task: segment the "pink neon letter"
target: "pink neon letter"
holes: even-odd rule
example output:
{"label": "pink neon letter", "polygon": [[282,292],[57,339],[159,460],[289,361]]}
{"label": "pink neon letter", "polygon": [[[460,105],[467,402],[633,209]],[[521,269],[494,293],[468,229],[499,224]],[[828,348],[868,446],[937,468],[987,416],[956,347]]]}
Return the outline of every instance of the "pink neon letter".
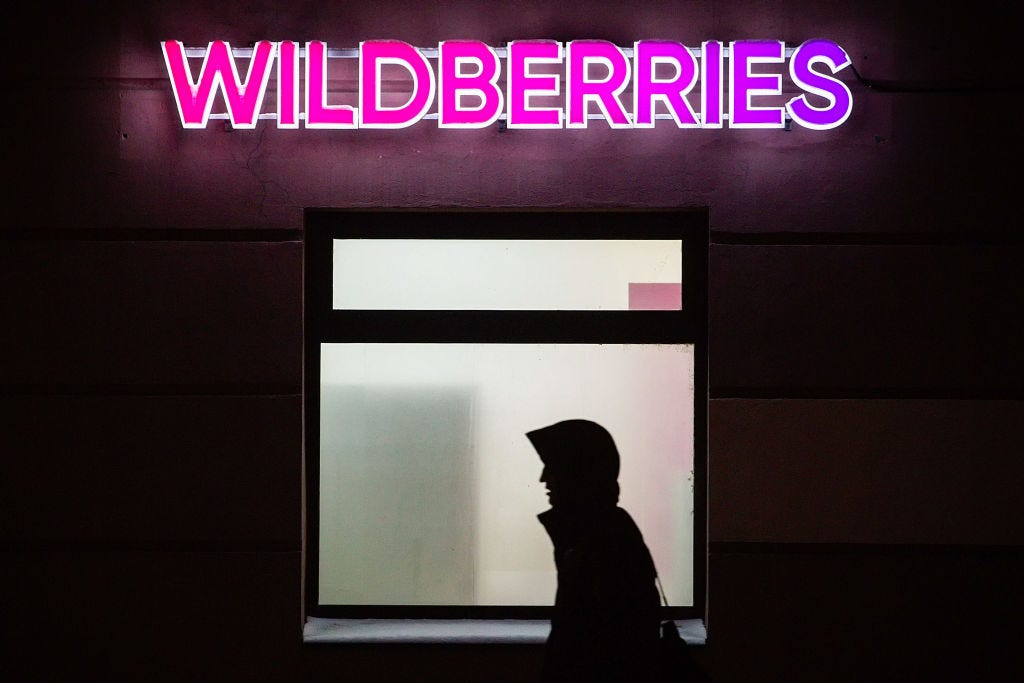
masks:
{"label": "pink neon letter", "polygon": [[299,80],[298,47],[296,43],[291,41],[283,41],[278,44],[278,111],[277,124],[278,128],[285,128],[294,129],[299,127]]}
{"label": "pink neon letter", "polygon": [[[446,41],[439,44],[439,58],[438,77],[439,83],[438,126],[444,128],[482,128],[493,124],[501,114],[504,100],[501,90],[497,85],[500,67],[498,57],[490,47],[480,41]],[[480,100],[479,106],[464,106],[461,100],[466,94]],[[472,64],[476,71],[471,75],[462,74],[461,70],[464,64]]]}
{"label": "pink neon letter", "polygon": [[349,129],[356,128],[356,113],[354,108],[347,105],[327,106],[327,79],[326,75],[327,59],[327,45],[321,41],[309,41],[306,47],[306,88],[305,92],[306,128],[341,129]]}
{"label": "pink neon letter", "polygon": [[[360,44],[359,82],[361,95],[360,126],[368,128],[403,128],[411,125],[423,117],[433,101],[435,92],[435,81],[433,72],[425,57],[414,47],[402,41],[366,41]],[[406,103],[395,107],[385,106],[382,101],[382,67],[386,64],[401,66],[412,75],[412,93]],[[426,89],[420,85],[424,82],[428,83]]]}
{"label": "pink neon letter", "polygon": [[702,88],[701,97],[701,119],[703,128],[721,128],[723,120],[723,46],[721,42],[715,41],[707,41],[702,44],[701,75]]}
{"label": "pink neon letter", "polygon": [[795,84],[802,89],[827,100],[828,104],[824,109],[811,105],[804,94],[790,100],[786,105],[791,117],[802,126],[818,130],[827,130],[841,125],[849,116],[852,110],[852,95],[846,84],[830,76],[814,71],[812,67],[817,63],[824,63],[834,74],[852,63],[845,51],[834,42],[823,40],[810,40],[797,47],[790,61],[790,74]]}
{"label": "pink neon letter", "polygon": [[260,41],[254,48],[245,83],[240,81],[229,44],[221,40],[209,43],[197,84],[193,79],[185,57],[183,44],[179,41],[163,41],[161,45],[165,63],[171,82],[181,122],[184,128],[205,128],[213,106],[213,92],[219,88],[223,93],[227,106],[229,119],[233,128],[255,128],[269,78],[270,64],[274,57],[275,45],[268,41]]}
{"label": "pink neon letter", "polygon": [[557,96],[560,90],[559,83],[559,76],[552,74],[532,75],[529,68],[534,64],[559,64],[562,60],[562,44],[554,41],[529,40],[531,41],[515,41],[509,44],[507,50],[507,128],[561,128],[563,112],[559,107],[531,107],[529,101],[533,95],[549,96]]}
{"label": "pink neon letter", "polygon": [[[622,93],[630,79],[630,64],[619,48],[610,42],[595,40],[570,41],[567,50],[567,83],[566,90],[567,112],[566,128],[587,128],[588,102],[595,102],[612,128],[630,127],[630,120],[618,96]],[[601,64],[608,71],[604,79],[590,80],[588,72],[590,64]]]}
{"label": "pink neon letter", "polygon": [[[695,57],[681,43],[664,41],[640,41],[634,44],[634,125],[638,127],[655,127],[655,101],[663,101],[679,128],[698,127],[696,117],[686,97],[697,81],[697,63]],[[668,79],[658,79],[656,69],[659,64],[671,65],[675,75]]]}
{"label": "pink neon letter", "polygon": [[[731,45],[730,84],[730,118],[729,127],[734,128],[784,128],[783,107],[756,107],[751,105],[750,98],[754,95],[781,95],[781,76],[776,74],[752,74],[751,65],[757,63],[782,63],[784,59],[784,44],[780,41],[735,41]],[[770,87],[765,88],[757,87],[757,83],[771,83]]]}

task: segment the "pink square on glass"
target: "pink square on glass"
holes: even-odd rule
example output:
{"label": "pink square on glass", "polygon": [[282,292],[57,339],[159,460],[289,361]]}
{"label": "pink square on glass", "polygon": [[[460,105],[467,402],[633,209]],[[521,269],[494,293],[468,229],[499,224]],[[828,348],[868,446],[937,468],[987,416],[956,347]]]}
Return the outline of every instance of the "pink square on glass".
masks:
{"label": "pink square on glass", "polygon": [[643,283],[629,282],[628,289],[629,310],[681,310],[681,283]]}

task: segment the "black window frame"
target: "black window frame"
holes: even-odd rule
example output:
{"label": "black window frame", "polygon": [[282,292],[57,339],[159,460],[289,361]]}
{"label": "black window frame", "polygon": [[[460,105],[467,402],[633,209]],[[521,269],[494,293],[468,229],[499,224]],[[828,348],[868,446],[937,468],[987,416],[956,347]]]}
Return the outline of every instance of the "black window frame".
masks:
{"label": "black window frame", "polygon": [[[694,417],[693,606],[661,607],[665,619],[705,619],[707,597],[707,471],[708,359],[707,338],[709,221],[707,208],[614,210],[544,209],[310,209],[304,211],[304,322],[303,401],[305,472],[305,615],[325,618],[430,619],[549,619],[551,605],[528,606],[319,605],[319,500],[320,372],[321,344],[334,342],[419,343],[573,343],[694,344]],[[539,240],[633,239],[682,240],[682,307],[671,311],[333,310],[333,239],[484,239]]]}

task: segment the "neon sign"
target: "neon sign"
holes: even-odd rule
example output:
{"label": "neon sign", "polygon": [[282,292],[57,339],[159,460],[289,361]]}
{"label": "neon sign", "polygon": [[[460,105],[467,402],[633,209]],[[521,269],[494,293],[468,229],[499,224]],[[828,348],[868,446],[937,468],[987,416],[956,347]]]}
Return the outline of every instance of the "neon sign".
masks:
{"label": "neon sign", "polygon": [[[275,119],[278,128],[344,129],[405,128],[425,119],[435,119],[440,128],[483,128],[502,120],[509,129],[586,128],[591,120],[602,119],[613,129],[654,127],[657,119],[670,119],[677,128],[785,128],[788,119],[805,128],[825,131],[842,125],[852,112],[853,98],[848,86],[835,76],[852,62],[846,52],[834,42],[817,38],[788,49],[782,41],[706,41],[697,50],[672,41],[643,40],[626,49],[603,40],[577,40],[565,43],[547,40],[514,41],[501,49],[471,40],[442,41],[437,48],[419,48],[397,40],[363,41],[357,50],[329,50],[325,42],[260,41],[251,48],[233,50],[227,41],[211,41],[206,49],[186,48],[179,40],[160,43],[182,127],[204,129],[212,117],[227,119],[233,128],[254,129],[260,119]],[[328,104],[328,57],[358,58],[358,90],[354,104]],[[412,80],[405,102],[385,102],[384,70],[397,68]],[[764,104],[764,98],[783,97],[782,74],[770,70],[787,62],[789,77],[800,93],[783,103]],[[263,113],[263,103],[276,61],[276,111]],[[239,74],[235,59],[249,57],[245,78]],[[203,58],[198,75],[194,77],[188,58]],[[212,113],[219,91],[227,112]],[[699,113],[690,102],[691,95],[701,103]],[[300,77],[300,62],[304,63],[304,79]]]}

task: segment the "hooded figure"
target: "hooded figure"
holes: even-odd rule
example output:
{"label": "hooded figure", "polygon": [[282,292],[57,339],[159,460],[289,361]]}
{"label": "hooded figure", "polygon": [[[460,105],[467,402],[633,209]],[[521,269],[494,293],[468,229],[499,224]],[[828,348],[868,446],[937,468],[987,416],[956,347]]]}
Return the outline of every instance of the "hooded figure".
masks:
{"label": "hooded figure", "polygon": [[544,466],[540,479],[547,485],[551,508],[537,516],[553,542],[558,585],[544,661],[543,682],[647,681],[655,679],[659,632],[659,596],[656,586],[654,564],[637,525],[626,511],[618,507],[619,454],[611,435],[597,423],[579,419],[561,422],[527,433]]}

